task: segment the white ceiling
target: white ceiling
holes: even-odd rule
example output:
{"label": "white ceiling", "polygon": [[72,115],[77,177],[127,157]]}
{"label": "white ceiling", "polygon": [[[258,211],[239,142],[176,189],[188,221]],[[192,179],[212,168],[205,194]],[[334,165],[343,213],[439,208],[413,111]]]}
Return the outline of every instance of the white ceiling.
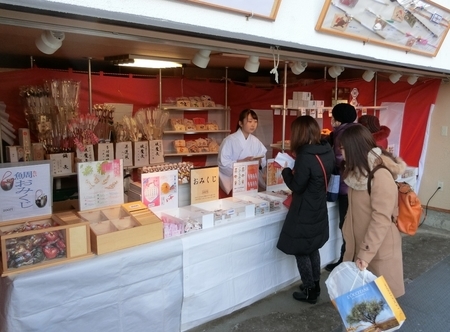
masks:
{"label": "white ceiling", "polygon": [[[279,55],[281,69],[286,61],[308,60],[308,70],[314,70],[322,75],[324,67],[338,64],[361,71],[367,69],[374,69],[379,72],[384,72],[388,73],[399,69],[388,65],[373,63],[366,63],[351,59],[337,59],[331,55],[308,54],[293,50],[276,50],[264,45],[251,45],[241,42],[215,40],[210,37],[189,36],[134,27],[126,27],[78,19],[48,16],[42,14],[21,12],[0,9],[0,55],[27,56],[55,59],[61,58],[79,60],[90,58],[101,61],[106,57],[127,54],[132,54],[181,59],[191,59],[199,49],[208,48],[212,50],[211,58],[208,68],[227,68],[242,69],[248,55],[253,54],[260,56],[260,70],[270,71],[274,66],[273,54]],[[43,30],[63,31],[66,35],[61,48],[52,55],[46,55],[40,52],[35,45],[35,39],[39,37]],[[422,72],[415,69],[400,68],[404,74],[415,74],[438,77],[446,77],[438,73]]]}

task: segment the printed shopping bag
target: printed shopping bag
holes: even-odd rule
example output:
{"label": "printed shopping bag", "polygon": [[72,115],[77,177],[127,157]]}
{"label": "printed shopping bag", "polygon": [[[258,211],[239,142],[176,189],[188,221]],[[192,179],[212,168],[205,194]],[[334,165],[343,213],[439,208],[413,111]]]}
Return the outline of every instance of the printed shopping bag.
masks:
{"label": "printed shopping bag", "polygon": [[368,271],[359,271],[353,262],[344,262],[334,269],[326,281],[326,284],[329,292],[330,298],[337,309],[340,315],[346,330],[354,332],[361,331],[393,331],[398,330],[406,319],[405,315],[391,291],[384,277],[382,276],[378,278]]}
{"label": "printed shopping bag", "polygon": [[338,174],[331,174],[330,180],[328,186],[327,197],[327,201],[331,202],[335,202],[338,198],[340,182],[340,175]]}

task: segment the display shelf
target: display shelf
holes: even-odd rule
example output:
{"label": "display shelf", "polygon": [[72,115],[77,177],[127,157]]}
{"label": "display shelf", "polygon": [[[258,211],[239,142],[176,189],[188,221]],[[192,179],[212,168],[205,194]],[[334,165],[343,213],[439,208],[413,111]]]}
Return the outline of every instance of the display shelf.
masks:
{"label": "display shelf", "polygon": [[[213,123],[217,125],[218,129],[216,130],[192,130],[194,128],[189,128],[190,130],[175,130],[174,129],[169,122],[163,132],[163,139],[164,157],[183,157],[217,155],[219,151],[209,152],[196,152],[178,153],[173,150],[173,142],[180,139],[183,140],[185,135],[198,139],[200,137],[192,137],[198,135],[205,139],[212,138],[219,146],[224,137],[226,137],[231,131],[229,128],[229,108],[221,106],[211,107],[186,107],[166,106],[161,109],[171,112],[171,118],[179,118],[186,114],[181,112],[203,112],[201,117],[204,118],[205,123]],[[189,140],[187,136],[185,140]]]}
{"label": "display shelf", "polygon": [[208,134],[221,133],[229,133],[232,131],[230,130],[207,130],[189,131],[177,131],[169,130],[165,130],[164,129],[163,134],[189,134],[187,135],[194,134],[200,134],[204,133]]}
{"label": "display shelf", "polygon": [[272,143],[274,144],[270,144],[270,148],[271,147],[275,149],[286,150],[290,150],[290,145],[284,145],[284,148],[281,143]]}
{"label": "display shelf", "polygon": [[165,155],[163,156],[167,157],[173,157],[180,156],[178,157],[187,156],[193,156],[210,155],[216,155],[219,153],[217,152],[208,152],[190,153],[182,153],[171,152],[163,154]]}
{"label": "display shelf", "polygon": [[[323,106],[325,107],[296,107],[298,108],[287,107],[284,109],[289,110],[304,110],[302,109],[308,110],[312,109],[313,110],[320,110],[318,109],[325,110],[331,110],[334,108],[332,107],[327,107]],[[364,110],[362,109],[371,110],[384,110],[388,108],[385,106],[358,106],[354,108],[357,110]],[[272,110],[273,109],[282,109],[285,107],[282,105],[271,105]]]}
{"label": "display shelf", "polygon": [[186,107],[168,106],[164,106],[163,105],[162,110],[167,111],[212,111],[224,111],[228,112],[230,109],[230,108],[222,106],[208,107]]}

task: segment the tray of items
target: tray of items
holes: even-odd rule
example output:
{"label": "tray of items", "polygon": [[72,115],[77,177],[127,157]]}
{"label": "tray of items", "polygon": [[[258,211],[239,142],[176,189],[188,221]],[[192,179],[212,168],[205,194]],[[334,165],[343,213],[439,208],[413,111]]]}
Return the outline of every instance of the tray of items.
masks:
{"label": "tray of items", "polygon": [[82,211],[78,212],[78,216],[89,223],[91,235],[91,245],[94,252],[98,255],[123,249],[163,239],[163,226],[161,220],[141,202],[137,201],[105,208]]}
{"label": "tray of items", "polygon": [[220,199],[218,200],[212,201],[194,204],[193,206],[209,211],[214,212],[214,225],[218,225],[233,221],[239,220],[255,216],[255,206],[253,203],[243,202],[235,202],[225,199]]}
{"label": "tray of items", "polygon": [[225,199],[230,200],[234,202],[255,204],[255,215],[260,215],[268,213],[270,210],[270,205],[268,201],[260,198],[256,196],[246,195],[238,195],[231,197]]}
{"label": "tray of items", "polygon": [[29,271],[81,259],[92,256],[90,241],[89,223],[82,220],[73,213],[59,213],[40,219],[30,221],[18,220],[14,223],[8,223],[8,225],[0,226],[0,231],[2,270],[2,276]]}
{"label": "tray of items", "polygon": [[164,238],[167,238],[184,234],[197,230],[214,227],[214,213],[194,206],[188,206],[169,210],[163,210],[155,213],[159,216],[163,223],[164,231]]}

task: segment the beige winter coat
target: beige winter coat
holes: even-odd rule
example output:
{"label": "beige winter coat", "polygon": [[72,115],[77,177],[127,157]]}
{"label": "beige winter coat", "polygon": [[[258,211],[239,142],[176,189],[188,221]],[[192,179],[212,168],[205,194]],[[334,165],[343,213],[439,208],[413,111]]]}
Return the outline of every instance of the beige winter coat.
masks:
{"label": "beige winter coat", "polygon": [[[346,244],[346,249],[343,261],[355,261],[357,257],[369,263],[368,270],[378,276],[384,276],[395,297],[399,297],[405,293],[403,276],[402,243],[401,235],[390,217],[398,215],[398,190],[394,180],[399,174],[403,174],[407,165],[399,158],[395,161],[382,155],[383,163],[389,170],[382,168],[375,172],[372,182],[371,195],[367,192],[367,177],[351,174],[345,180],[349,187],[348,195],[349,205],[342,231]],[[369,164],[373,169],[376,158],[373,153],[369,153]],[[372,151],[379,155],[381,150],[376,148]]]}

